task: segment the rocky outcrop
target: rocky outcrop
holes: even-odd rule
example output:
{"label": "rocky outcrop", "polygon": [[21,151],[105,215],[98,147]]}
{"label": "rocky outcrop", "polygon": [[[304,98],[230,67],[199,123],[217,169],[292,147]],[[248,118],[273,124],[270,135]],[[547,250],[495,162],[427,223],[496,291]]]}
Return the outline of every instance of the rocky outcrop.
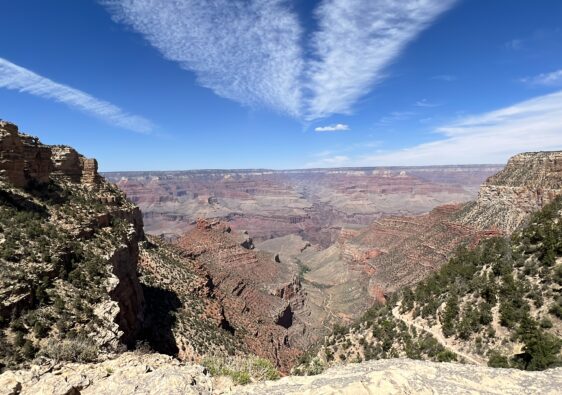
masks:
{"label": "rocky outcrop", "polygon": [[[36,138],[18,132],[17,126],[0,120],[0,268],[0,343],[0,368],[19,364],[68,337],[78,337],[87,343],[95,343],[101,353],[111,353],[120,350],[123,344],[133,345],[142,327],[144,312],[144,295],[136,273],[139,256],[139,244],[144,238],[142,215],[138,208],[128,201],[122,192],[98,175],[96,160],[85,158],[70,147],[44,145]],[[18,323],[17,331],[10,327],[14,321]]]}
{"label": "rocky outcrop", "polygon": [[143,394],[147,395],[170,394],[211,394],[213,389],[212,380],[203,367],[196,365],[182,364],[168,356],[157,354],[146,354],[124,353],[115,359],[96,364],[73,364],[59,365],[46,361],[41,365],[33,365],[29,370],[3,373],[0,377],[0,395],[28,395],[35,394],[66,395],[75,394],[86,395]]}
{"label": "rocky outcrop", "polygon": [[553,395],[558,394],[562,385],[562,368],[539,372],[527,372],[508,369],[498,369],[448,363],[435,363],[398,359],[366,362],[335,367],[319,375],[313,376],[289,376],[278,380],[244,386],[232,386],[210,377],[202,366],[181,363],[168,357],[157,354],[144,355],[127,353],[116,359],[96,364],[36,365],[27,371],[6,372],[0,376],[0,395],[50,394],[55,395],[80,394],[112,395],[117,393],[125,395],[179,394],[227,394],[268,395],[313,394],[323,395],[338,394],[358,395],[379,394],[508,394],[516,395],[535,394]]}
{"label": "rocky outcrop", "polygon": [[435,363],[394,359],[395,360],[374,361],[335,367],[317,376],[299,377],[292,376],[283,378],[278,381],[237,388],[235,393],[242,394],[264,395],[313,394],[321,395],[334,394],[362,395],[389,394],[510,394],[514,395],[529,394],[558,394],[562,385],[562,368],[541,372],[526,372],[507,369],[497,369],[448,363]]}
{"label": "rocky outcrop", "polygon": [[98,165],[96,159],[89,159],[85,158],[72,148],[65,146],[52,146],[53,176],[67,178],[74,182],[78,182],[92,186],[100,182],[100,177],[98,173]]}
{"label": "rocky outcrop", "polygon": [[504,170],[489,178],[481,188],[477,200],[460,213],[458,222],[482,229],[494,228],[508,234],[514,231],[528,218],[529,214],[540,209],[562,193],[562,152],[535,152],[531,153],[522,153],[511,158]]}
{"label": "rocky outcrop", "polygon": [[18,133],[18,128],[16,125],[0,120],[0,176],[8,181],[16,187],[25,187],[33,180],[42,183],[48,182],[50,174],[52,170],[51,151],[48,147],[40,143],[38,138]]}
{"label": "rocky outcrop", "polygon": [[59,178],[64,178],[76,183],[81,183],[88,186],[98,185],[101,179],[97,171],[97,160],[85,158],[72,148],[64,146],[49,146],[41,144],[38,138],[20,133],[17,126],[5,121],[0,121],[0,177],[17,187],[27,187],[30,182],[45,183],[49,182],[50,177]]}

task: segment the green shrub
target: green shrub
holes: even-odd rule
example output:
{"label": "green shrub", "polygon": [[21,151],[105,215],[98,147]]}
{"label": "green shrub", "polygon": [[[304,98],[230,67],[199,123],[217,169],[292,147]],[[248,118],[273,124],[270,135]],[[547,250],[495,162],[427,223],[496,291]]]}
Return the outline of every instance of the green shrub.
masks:
{"label": "green shrub", "polygon": [[77,338],[60,340],[50,339],[45,346],[41,349],[39,354],[48,358],[50,358],[58,362],[60,361],[81,362],[93,362],[97,360],[99,349],[97,345],[90,339],[82,337],[75,337]]}
{"label": "green shrub", "polygon": [[437,354],[437,361],[442,362],[447,362],[456,361],[457,359],[457,355],[453,352],[449,350],[445,350],[440,352]]}
{"label": "green shrub", "polygon": [[510,367],[509,362],[507,357],[502,355],[499,352],[493,351],[489,353],[488,366],[496,368],[508,368]]}
{"label": "green shrub", "polygon": [[256,382],[268,380],[275,380],[279,378],[280,374],[270,361],[256,356],[238,356],[234,357],[207,357],[202,361],[202,365],[206,367],[212,376],[226,376],[232,378],[235,384],[243,385],[252,382]]}

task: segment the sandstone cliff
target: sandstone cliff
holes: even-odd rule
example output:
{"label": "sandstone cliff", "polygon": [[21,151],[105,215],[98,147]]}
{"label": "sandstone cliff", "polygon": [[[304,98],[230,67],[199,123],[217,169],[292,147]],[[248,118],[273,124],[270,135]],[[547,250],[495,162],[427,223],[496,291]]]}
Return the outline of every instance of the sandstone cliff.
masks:
{"label": "sandstone cliff", "polygon": [[487,180],[481,188],[477,200],[469,205],[459,214],[458,221],[464,224],[481,229],[497,229],[507,234],[511,233],[527,219],[531,213],[540,209],[562,193],[562,152],[537,152],[533,153],[522,153],[511,158],[504,169]]}
{"label": "sandstone cliff", "polygon": [[71,353],[77,358],[93,359],[100,353],[116,352],[125,344],[133,345],[142,327],[144,309],[144,297],[137,275],[139,243],[144,237],[141,213],[118,189],[98,175],[96,160],[85,158],[69,147],[43,145],[37,138],[20,133],[15,125],[0,120],[0,367],[19,365],[39,354],[59,358],[69,358]]}

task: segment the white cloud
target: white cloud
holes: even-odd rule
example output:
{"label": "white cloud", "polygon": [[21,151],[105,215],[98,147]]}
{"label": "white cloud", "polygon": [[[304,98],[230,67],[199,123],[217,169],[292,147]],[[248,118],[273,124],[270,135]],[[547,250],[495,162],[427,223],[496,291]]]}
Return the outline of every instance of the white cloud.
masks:
{"label": "white cloud", "polygon": [[86,93],[68,86],[52,81],[33,72],[10,62],[0,57],[0,87],[21,92],[29,93],[29,94],[63,103],[71,107],[125,129],[142,133],[148,133],[153,129],[153,124],[148,120],[139,116],[128,114],[118,107],[108,102],[96,98]]}
{"label": "white cloud", "polygon": [[410,42],[439,15],[453,5],[458,0],[322,0],[315,12],[319,28],[307,41],[297,15],[287,0],[218,0],[208,1],[196,0],[170,1],[148,0],[101,0],[116,20],[126,24],[138,32],[167,59],[177,62],[182,68],[195,72],[201,85],[211,89],[218,95],[251,106],[265,106],[298,118],[313,120],[337,113],[348,113],[356,102],[384,77],[384,69],[402,53],[406,45]]}
{"label": "white cloud", "polygon": [[511,156],[520,152],[562,149],[562,90],[555,93],[538,97],[501,109],[480,115],[468,117],[441,127],[435,131],[443,137],[439,140],[415,146],[410,148],[352,159],[350,163],[366,165],[408,165],[494,163],[504,163]]}
{"label": "white cloud", "polygon": [[320,118],[333,113],[348,113],[356,101],[385,76],[385,68],[400,55],[405,47],[409,43],[438,16],[454,4],[456,0],[325,0],[316,11],[320,30],[314,34],[312,42],[317,60],[310,61],[309,79],[309,88],[312,93],[307,111],[307,117],[311,119]]}
{"label": "white cloud", "polygon": [[317,132],[326,132],[345,131],[349,131],[350,127],[346,124],[337,124],[320,127],[316,127],[315,130]]}
{"label": "white cloud", "polygon": [[522,78],[521,81],[532,85],[557,86],[562,86],[562,69],[553,72],[540,74],[536,76]]}
{"label": "white cloud", "polygon": [[221,0],[207,1],[195,0],[173,1],[147,0],[99,0],[107,6],[117,20],[127,24],[140,33],[167,59],[177,62],[184,69],[194,71],[200,84],[213,90],[217,95],[251,106],[266,106],[296,116],[300,113],[301,94],[299,83],[303,65],[303,57],[300,46],[301,30],[297,15],[287,8],[284,0],[251,0],[245,1]]}

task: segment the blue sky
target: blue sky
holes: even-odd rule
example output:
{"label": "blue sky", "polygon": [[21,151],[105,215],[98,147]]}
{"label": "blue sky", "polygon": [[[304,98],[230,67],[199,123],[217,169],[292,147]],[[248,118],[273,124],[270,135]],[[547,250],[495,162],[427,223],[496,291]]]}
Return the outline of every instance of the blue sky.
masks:
{"label": "blue sky", "polygon": [[4,30],[0,38],[0,116],[51,144],[68,144],[99,160],[102,171],[216,168],[280,168],[482,163],[500,163],[520,151],[562,149],[562,2],[555,0],[290,0],[157,1],[153,0],[17,0],[0,4]]}

